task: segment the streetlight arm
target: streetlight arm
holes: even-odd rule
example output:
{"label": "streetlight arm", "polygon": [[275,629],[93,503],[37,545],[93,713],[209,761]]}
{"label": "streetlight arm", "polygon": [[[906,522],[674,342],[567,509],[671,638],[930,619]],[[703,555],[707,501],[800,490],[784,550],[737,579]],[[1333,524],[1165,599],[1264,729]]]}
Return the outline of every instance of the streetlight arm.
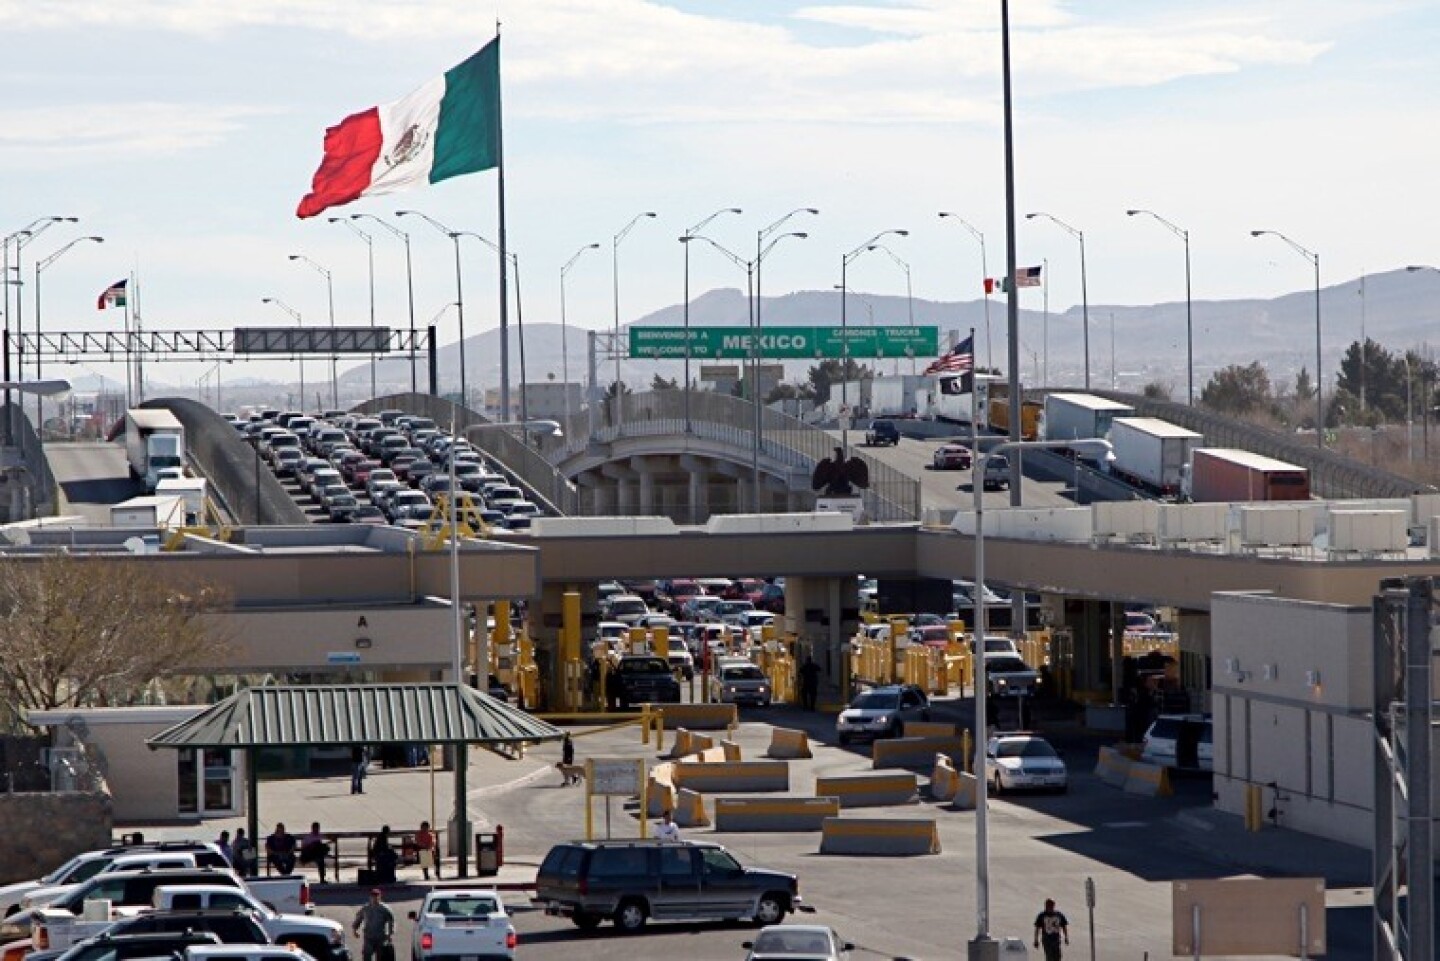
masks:
{"label": "streetlight arm", "polygon": [[277,298],[266,297],[262,299],[262,303],[274,305],[287,313],[299,324],[303,324],[302,318],[299,312]]}
{"label": "streetlight arm", "polygon": [[408,241],[408,233],[372,214],[364,213],[357,213],[349,215],[351,220],[357,220],[364,219],[372,221],[398,238]]}
{"label": "streetlight arm", "polygon": [[565,264],[561,270],[562,279],[566,275],[578,260],[586,251],[600,248],[600,243],[592,243],[584,246],[573,255]]}
{"label": "streetlight arm", "polygon": [[78,244],[86,241],[100,243],[104,243],[104,238],[99,236],[88,236],[72,240],[51,254],[36,263],[35,269],[38,274],[72,248]]}
{"label": "streetlight arm", "polygon": [[723,214],[728,213],[739,214],[743,213],[742,209],[737,207],[727,207],[716,211],[705,218],[685,232],[687,236],[691,236],[699,234],[708,224]]}
{"label": "streetlight arm", "polygon": [[1025,215],[1027,220],[1039,218],[1047,219],[1055,224],[1083,243],[1083,232],[1079,230],[1050,214],[1045,212],[1033,212]]}
{"label": "streetlight arm", "polygon": [[613,241],[613,246],[617,248],[634,228],[640,220],[648,218],[653,219],[658,216],[655,212],[647,211],[636,215],[625,227],[614,236]]}
{"label": "streetlight arm", "polygon": [[946,211],[942,211],[937,215],[943,219],[953,219],[968,231],[983,247],[984,241],[984,237],[982,232],[965,220],[954,213]]}
{"label": "streetlight arm", "polygon": [[1281,232],[1273,230],[1251,230],[1251,237],[1258,237],[1266,235],[1274,236],[1281,240],[1313,264],[1318,266],[1318,254],[1301,245]]}
{"label": "streetlight arm", "polygon": [[408,210],[400,210],[395,212],[395,217],[412,216],[418,216],[428,223],[437,230],[453,239],[455,232],[428,215],[420,211]]}
{"label": "streetlight arm", "polygon": [[739,268],[749,271],[753,266],[752,262],[746,260],[712,239],[704,235],[694,234],[679,237],[679,241],[686,244],[696,241],[704,241],[730,260]]}
{"label": "streetlight arm", "polygon": [[880,232],[842,257],[843,264],[847,265],[863,253],[875,247],[880,240],[888,236],[908,236],[909,231],[905,229],[889,229]]}
{"label": "streetlight arm", "polygon": [[806,213],[817,216],[820,212],[818,208],[810,207],[801,207],[795,209],[758,231],[757,237],[762,243],[765,238],[778,229],[790,219],[802,213]]}
{"label": "streetlight arm", "polygon": [[1130,209],[1126,211],[1127,216],[1145,215],[1155,220],[1171,231],[1176,236],[1188,241],[1188,231],[1180,227],[1167,219],[1152,211],[1145,209]]}
{"label": "streetlight arm", "polygon": [[782,241],[787,238],[808,239],[808,232],[790,232],[777,236],[758,253],[756,260],[757,264],[763,261],[766,256]]}

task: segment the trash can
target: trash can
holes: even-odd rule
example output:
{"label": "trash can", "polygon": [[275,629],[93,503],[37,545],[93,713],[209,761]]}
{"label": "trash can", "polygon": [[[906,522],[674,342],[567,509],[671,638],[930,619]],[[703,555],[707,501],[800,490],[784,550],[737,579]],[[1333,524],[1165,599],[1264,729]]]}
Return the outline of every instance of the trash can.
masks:
{"label": "trash can", "polygon": [[476,832],[475,837],[475,854],[476,874],[481,875],[496,875],[503,864],[503,826],[498,826],[495,832]]}

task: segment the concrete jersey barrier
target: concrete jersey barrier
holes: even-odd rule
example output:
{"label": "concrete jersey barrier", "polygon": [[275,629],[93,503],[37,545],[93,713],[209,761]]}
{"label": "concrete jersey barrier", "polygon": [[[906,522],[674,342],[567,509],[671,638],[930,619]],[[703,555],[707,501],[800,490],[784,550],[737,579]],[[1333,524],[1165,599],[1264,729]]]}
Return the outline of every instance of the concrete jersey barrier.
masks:
{"label": "concrete jersey barrier", "polygon": [[1096,767],[1094,773],[1103,782],[1114,787],[1123,788],[1129,776],[1129,772],[1132,760],[1113,747],[1100,747]]}
{"label": "concrete jersey barrier", "polygon": [[668,704],[649,704],[651,710],[663,712],[663,724],[666,729],[686,728],[692,731],[703,730],[730,730],[738,724],[738,712],[735,704]]}
{"label": "concrete jersey barrier", "polygon": [[946,801],[953,800],[959,789],[959,773],[947,755],[936,754],[930,782],[930,792],[932,799]]}
{"label": "concrete jersey barrier", "polygon": [[684,760],[674,763],[673,779],[676,786],[708,793],[727,792],[781,792],[789,790],[789,764],[785,761],[694,762]]}
{"label": "concrete jersey barrier", "polygon": [[772,738],[766,756],[777,759],[808,759],[813,757],[806,732],[799,730],[776,727],[772,729]]}
{"label": "concrete jersey barrier", "polygon": [[716,831],[753,832],[781,831],[786,832],[819,831],[827,818],[837,817],[840,812],[840,801],[834,797],[785,797],[781,798],[716,798],[714,802],[714,818]]}
{"label": "concrete jersey barrier", "polygon": [[837,798],[842,808],[909,804],[918,796],[918,777],[913,773],[896,773],[894,774],[817,777],[815,794],[819,796],[832,796]]}
{"label": "concrete jersey barrier", "polygon": [[872,765],[874,769],[893,768],[925,767],[932,764],[937,754],[944,754],[955,760],[962,760],[965,752],[964,744],[960,738],[952,736],[947,738],[929,737],[910,737],[876,739],[872,746]]}
{"label": "concrete jersey barrier", "polygon": [[1170,797],[1173,793],[1166,767],[1138,762],[1130,762],[1127,776],[1122,789],[1127,793],[1153,797]]}
{"label": "concrete jersey barrier", "polygon": [[935,819],[870,819],[828,818],[823,822],[820,853],[833,855],[912,856],[939,854],[942,850]]}

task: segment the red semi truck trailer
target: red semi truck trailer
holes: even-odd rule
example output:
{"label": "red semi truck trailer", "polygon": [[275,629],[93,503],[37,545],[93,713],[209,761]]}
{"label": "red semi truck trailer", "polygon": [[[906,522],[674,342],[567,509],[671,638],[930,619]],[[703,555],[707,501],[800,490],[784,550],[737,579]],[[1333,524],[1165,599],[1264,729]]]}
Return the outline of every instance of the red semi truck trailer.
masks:
{"label": "red semi truck trailer", "polygon": [[1308,500],[1311,496],[1308,469],[1240,449],[1198,448],[1193,450],[1187,484],[1190,500],[1197,502],[1277,501]]}

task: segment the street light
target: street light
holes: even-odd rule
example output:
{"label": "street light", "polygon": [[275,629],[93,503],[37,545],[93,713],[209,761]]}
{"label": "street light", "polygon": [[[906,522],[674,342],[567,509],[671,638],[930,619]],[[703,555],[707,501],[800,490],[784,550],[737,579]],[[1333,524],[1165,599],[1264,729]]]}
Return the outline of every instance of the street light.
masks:
{"label": "street light", "polygon": [[1187,352],[1187,396],[1190,407],[1194,405],[1193,325],[1192,318],[1191,265],[1189,232],[1150,210],[1142,209],[1128,209],[1127,216],[1145,215],[1152,218],[1182,239],[1184,245],[1185,263]]}
{"label": "street light", "polygon": [[407,292],[410,338],[411,392],[418,393],[418,380],[416,346],[417,335],[415,323],[414,294],[410,234],[369,213],[355,213],[350,215],[351,220],[369,219],[400,239],[404,242],[407,282]]}
{"label": "street light", "polygon": [[581,256],[588,250],[598,249],[601,245],[597,242],[588,244],[580,248],[562,267],[560,273],[560,304],[562,335],[562,384],[564,396],[564,408],[567,425],[572,415],[570,400],[568,370],[568,326],[566,316],[566,308],[565,283],[568,273]]}
{"label": "street light", "polygon": [[[333,224],[338,223],[343,225],[361,239],[367,245],[367,258],[370,324],[372,335],[376,325],[375,308],[374,259],[373,239],[372,235],[362,230],[353,223],[353,215],[351,218],[329,217],[328,221]],[[371,372],[371,398],[378,396],[377,383],[377,355],[372,353],[370,362]]]}
{"label": "street light", "polygon": [[[763,326],[762,315],[763,298],[762,287],[763,262],[765,254],[762,248],[764,242],[790,220],[802,213],[817,217],[821,211],[813,207],[800,207],[790,211],[778,219],[757,231],[755,285],[754,297],[755,301],[753,314],[755,347],[752,351],[753,365],[752,377],[758,394],[759,378],[759,336]],[[757,406],[756,419],[757,433],[760,429],[759,410]],[[799,237],[803,238],[807,235],[800,232]],[[687,337],[687,362],[689,354]]]}
{"label": "street light", "polygon": [[655,219],[658,215],[650,210],[639,214],[632,218],[627,225],[612,238],[612,279],[614,318],[614,340],[612,347],[615,359],[615,408],[617,426],[623,422],[623,405],[621,395],[621,358],[623,351],[621,342],[618,267],[618,253],[620,245],[641,219]]}
{"label": "street light", "polygon": [[[24,247],[55,223],[77,223],[79,218],[64,216],[45,216],[34,220],[21,229],[4,236],[0,243],[0,258],[3,262],[3,272],[0,276],[0,287],[5,292],[0,304],[4,314],[3,346],[3,372],[0,376],[7,384],[12,376],[11,365],[10,337],[12,329],[10,305],[10,286],[16,287],[13,331],[23,332],[23,313],[21,256]],[[7,447],[13,443],[13,434],[9,411],[10,401],[10,389],[4,390],[5,420],[4,442]],[[11,279],[10,249],[13,243],[15,251],[14,280]],[[18,366],[23,375],[23,340]]]}
{"label": "street light", "polygon": [[[985,282],[989,277],[986,254],[986,247],[983,233],[958,215],[952,212],[942,211],[937,215],[942,219],[953,219],[968,231],[978,242],[980,246],[982,266],[982,291]],[[993,346],[992,342],[989,303],[989,293],[986,291],[984,301],[984,312],[986,331],[986,349],[987,355],[986,366],[993,369]]]}
{"label": "street light", "polygon": [[[303,254],[290,254],[288,260],[306,263],[318,272],[325,279],[327,288],[329,323],[332,333],[332,349],[335,325],[333,287],[333,279],[331,271]],[[330,360],[331,371],[332,407],[339,409],[338,394],[338,381],[337,356],[332,352]],[[302,395],[300,407],[303,413],[304,407],[304,399]]]}
{"label": "street light", "polygon": [[[305,345],[301,344],[302,350],[298,351],[300,407],[303,411],[306,402],[305,377]],[[303,328],[303,321],[300,313],[279,299],[271,297],[262,298],[262,303],[274,305],[288,314],[293,318],[298,327]]]}
{"label": "street light", "polygon": [[[907,309],[908,323],[912,328],[915,323],[913,304],[912,271],[909,263],[898,255],[889,246],[882,244],[878,244],[873,248],[883,251],[898,266],[902,269],[905,275],[907,288]],[[873,313],[870,326],[874,327]],[[898,374],[898,356],[896,362],[896,370]]]}
{"label": "street light", "polygon": [[[1082,323],[1084,331],[1084,386],[1087,391],[1090,387],[1090,361],[1087,282],[1084,233],[1048,213],[1042,212],[1026,213],[1026,219],[1044,218],[1049,220],[1077,239],[1079,244],[1082,294]],[[1008,280],[1012,287],[1015,282],[1013,276]]]}
{"label": "street light", "polygon": [[[500,247],[483,236],[472,231],[458,231],[457,236],[469,237],[478,241],[496,253],[504,255],[504,268],[513,272],[515,279],[515,288],[521,384],[520,406],[522,418],[528,416],[528,404],[524,390],[525,376],[525,348],[523,328],[523,304],[521,295],[518,253],[501,251]],[[508,361],[508,332],[502,323],[500,336],[501,344],[500,400],[501,416],[510,416],[510,403]]]}
{"label": "street light", "polygon": [[466,354],[464,308],[459,234],[422,212],[410,210],[395,211],[395,217],[418,216],[452,240],[454,250],[456,288],[456,297],[459,337],[459,362],[461,406],[469,406],[468,385],[466,370]]}
{"label": "street light", "polygon": [[1274,230],[1251,230],[1251,237],[1270,235],[1277,237],[1311,263],[1314,271],[1314,295],[1316,338],[1316,358],[1317,364],[1315,377],[1317,412],[1316,432],[1317,446],[1324,448],[1324,429],[1323,386],[1321,340],[1322,327],[1320,289],[1320,275],[1319,254],[1309,250],[1282,233]]}
{"label": "street light", "polygon": [[845,415],[841,420],[843,455],[849,458],[848,435],[850,416],[848,401],[848,375],[850,348],[848,333],[847,295],[848,287],[847,273],[849,264],[867,251],[875,249],[879,241],[888,236],[908,236],[908,230],[895,228],[881,231],[857,247],[842,256],[841,285],[842,354],[841,365],[842,407]]}
{"label": "street light", "polygon": [[[690,332],[690,244],[682,242],[684,269],[684,279],[683,322],[685,347],[683,377],[684,432],[688,435],[692,433],[691,410],[691,376],[690,367],[691,355]],[[713,220],[725,213],[742,214],[741,207],[727,207],[716,211],[685,231],[684,237],[692,237],[697,235]]]}
{"label": "street light", "polygon": [[[104,237],[92,235],[78,238],[70,241],[46,257],[37,261],[34,268],[34,297],[36,348],[35,366],[36,380],[42,379],[42,352],[40,348],[41,329],[41,290],[40,279],[43,271],[78,244],[86,242],[103,243]],[[43,438],[44,423],[43,414],[43,395],[36,393],[36,433]]]}

